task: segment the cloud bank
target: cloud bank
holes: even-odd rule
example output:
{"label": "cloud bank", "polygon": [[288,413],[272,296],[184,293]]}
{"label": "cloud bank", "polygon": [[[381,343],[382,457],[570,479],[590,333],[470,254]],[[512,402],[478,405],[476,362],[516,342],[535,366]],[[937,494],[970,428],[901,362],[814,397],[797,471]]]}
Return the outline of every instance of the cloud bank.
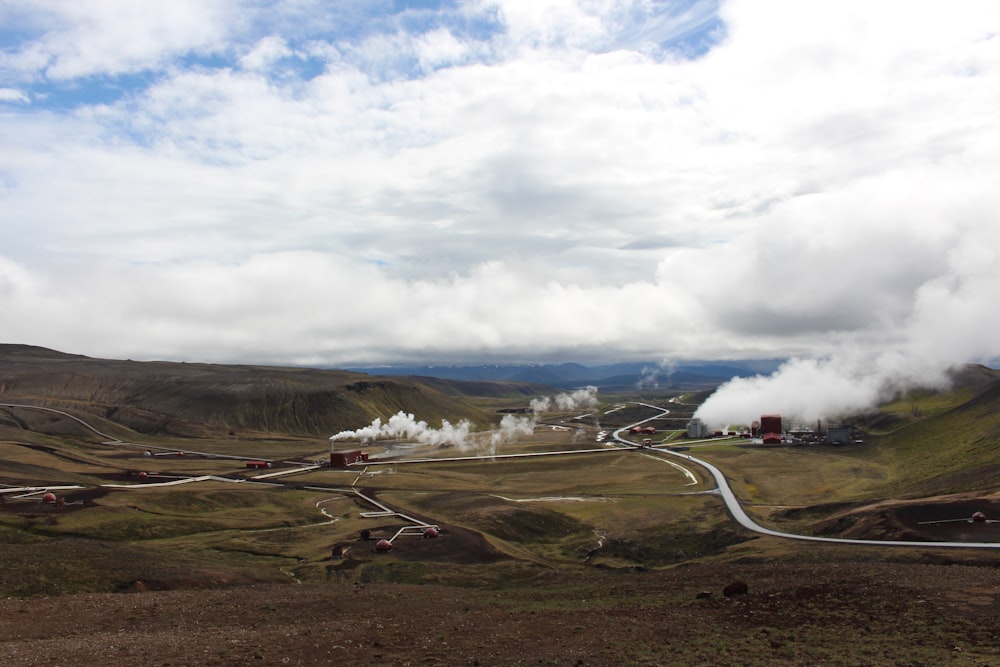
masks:
{"label": "cloud bank", "polygon": [[[0,11],[6,30],[0,53],[0,203],[4,235],[0,253],[0,338],[97,356],[334,365],[410,362],[793,358],[782,374],[867,395],[885,384],[938,374],[950,364],[1000,357],[994,290],[1000,282],[1000,189],[1000,15],[989,1],[941,6],[906,2],[532,2],[481,0],[395,9],[348,3],[176,2],[139,12],[128,2],[37,2],[6,3]],[[779,391],[758,381],[755,392]]]}

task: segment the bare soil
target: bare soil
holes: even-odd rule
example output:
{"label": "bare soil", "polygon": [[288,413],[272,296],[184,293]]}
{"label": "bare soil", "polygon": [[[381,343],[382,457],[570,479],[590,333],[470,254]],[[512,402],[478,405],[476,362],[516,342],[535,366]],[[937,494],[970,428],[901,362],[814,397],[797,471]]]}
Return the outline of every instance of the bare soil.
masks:
{"label": "bare soil", "polygon": [[[817,525],[817,532],[850,538],[881,540],[904,540],[950,542],[1000,542],[1000,493],[987,494],[967,493],[905,501],[886,501],[872,505],[835,514]],[[980,512],[986,517],[985,521],[973,521],[972,516]]]}
{"label": "bare soil", "polygon": [[[206,590],[148,591],[137,581],[131,593],[0,600],[0,665],[309,665],[314,664],[379,665],[1000,665],[1000,572],[997,568],[956,565],[863,563],[699,565],[666,571],[590,572],[582,579],[556,573],[541,576],[534,586],[494,590],[388,584],[258,585]],[[722,589],[736,578],[747,583],[747,594],[725,598]]]}

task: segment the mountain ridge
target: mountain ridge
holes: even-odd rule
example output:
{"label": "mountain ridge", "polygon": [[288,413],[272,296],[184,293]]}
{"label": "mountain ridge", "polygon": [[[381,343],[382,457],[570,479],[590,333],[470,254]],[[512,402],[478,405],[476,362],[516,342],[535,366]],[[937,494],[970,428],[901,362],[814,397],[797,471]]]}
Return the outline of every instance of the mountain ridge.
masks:
{"label": "mountain ridge", "polygon": [[0,402],[25,402],[53,407],[71,407],[95,414],[141,433],[197,437],[251,433],[281,433],[308,436],[327,435],[369,424],[376,417],[385,418],[402,410],[426,421],[466,419],[485,428],[496,420],[494,412],[471,405],[468,396],[517,397],[544,394],[544,388],[525,384],[426,382],[414,377],[375,377],[357,372],[315,368],[99,359],[30,346],[0,344]]}

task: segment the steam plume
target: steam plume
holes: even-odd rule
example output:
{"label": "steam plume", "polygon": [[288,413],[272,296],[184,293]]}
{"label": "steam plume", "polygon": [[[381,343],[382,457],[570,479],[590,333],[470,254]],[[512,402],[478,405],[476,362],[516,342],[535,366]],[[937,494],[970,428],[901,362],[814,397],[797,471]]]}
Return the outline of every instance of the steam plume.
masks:
{"label": "steam plume", "polygon": [[430,445],[451,444],[463,449],[474,448],[488,455],[495,454],[499,446],[515,442],[521,437],[533,434],[538,413],[554,407],[559,410],[571,410],[581,407],[594,407],[597,403],[597,387],[590,386],[576,391],[532,400],[530,405],[534,414],[528,416],[504,415],[497,428],[487,432],[471,433],[471,422],[465,419],[454,425],[443,419],[440,428],[433,428],[424,421],[419,421],[411,414],[400,411],[384,423],[381,418],[374,419],[370,425],[353,430],[342,431],[330,437],[333,442],[351,439],[357,439],[367,443],[382,438],[404,439]]}
{"label": "steam plume", "polygon": [[916,360],[898,353],[864,354],[855,351],[822,358],[796,358],[784,363],[773,375],[733,379],[723,385],[700,406],[694,415],[711,425],[748,424],[763,414],[776,413],[807,423],[820,419],[832,419],[861,412],[901,392],[918,386],[939,387],[947,384],[946,367],[928,360]]}
{"label": "steam plume", "polygon": [[417,421],[413,415],[401,411],[394,415],[384,424],[380,418],[376,418],[370,425],[356,430],[346,430],[332,436],[329,440],[336,441],[350,439],[360,439],[364,444],[380,438],[404,438],[428,445],[453,444],[464,447],[471,429],[471,424],[466,418],[454,425],[446,420],[442,420],[440,429],[431,427],[424,421]]}
{"label": "steam plume", "polygon": [[598,402],[596,396],[598,389],[594,386],[588,386],[572,392],[559,394],[553,397],[544,397],[533,399],[530,403],[530,407],[535,414],[553,409],[561,411],[575,410],[582,407],[589,408],[596,406]]}
{"label": "steam plume", "polygon": [[659,387],[661,375],[666,377],[664,378],[668,381],[676,369],[677,364],[674,360],[665,359],[654,367],[644,367],[641,372],[641,376],[636,385],[637,389],[655,389]]}

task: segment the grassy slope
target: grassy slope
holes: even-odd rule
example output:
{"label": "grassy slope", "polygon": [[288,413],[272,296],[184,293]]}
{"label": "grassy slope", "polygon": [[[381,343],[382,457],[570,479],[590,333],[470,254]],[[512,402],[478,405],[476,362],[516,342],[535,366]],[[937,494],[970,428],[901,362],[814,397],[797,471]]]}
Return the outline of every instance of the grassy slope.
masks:
{"label": "grassy slope", "polygon": [[[971,399],[949,408],[949,398],[958,401],[968,395],[968,389],[960,389],[955,393],[912,400],[919,414],[931,415],[905,424],[875,439],[875,444],[890,461],[888,490],[904,497],[915,497],[956,492],[995,489],[1000,485],[1000,383],[996,383]],[[932,407],[921,407],[922,402]]]}
{"label": "grassy slope", "polygon": [[[175,578],[190,570],[194,581],[302,578],[315,581],[354,576],[397,581],[474,581],[533,574],[535,566],[578,568],[585,562],[612,567],[661,567],[698,558],[751,558],[767,542],[734,528],[715,498],[673,496],[688,490],[685,478],[671,468],[635,454],[625,453],[546,460],[400,467],[361,481],[385,492],[382,497],[434,520],[485,532],[508,554],[523,554],[522,560],[471,564],[414,560],[405,550],[417,548],[403,541],[399,554],[381,556],[353,570],[334,568],[328,557],[331,543],[356,541],[359,529],[374,527],[350,497],[324,493],[193,487],[172,492],[117,492],[99,500],[98,507],[67,515],[7,516],[0,523],[0,563],[32,574],[21,584],[8,580],[0,589],[26,594],[63,590],[109,590],[136,578]],[[979,384],[943,394],[918,394],[886,407],[883,431],[866,447],[745,450],[725,446],[705,455],[729,472],[739,495],[759,504],[809,504],[927,494],[996,486],[997,432],[1000,385]],[[1,409],[0,440],[28,442],[57,450],[6,446],[1,454],[30,478],[49,467],[60,473],[51,478],[99,483],[102,463],[129,469],[141,464],[78,441],[80,434],[57,420]],[[437,392],[391,381],[350,376],[338,389],[363,411],[379,410],[379,417],[406,408],[431,421],[413,406],[440,406]],[[144,462],[182,473],[241,465],[203,460],[156,459]],[[349,486],[355,475],[321,472],[296,480]],[[40,554],[81,554],[69,576]],[[544,431],[530,446],[558,447],[575,434]],[[167,383],[160,365],[139,366],[139,370],[159,372],[154,380],[127,380],[134,387]],[[541,496],[590,496],[589,501],[515,501]],[[232,367],[213,368],[180,377],[183,382],[204,373],[216,380]],[[257,369],[259,377],[302,377],[300,370],[282,376],[280,369]],[[108,545],[122,547],[123,560],[107,563]],[[226,440],[199,441],[204,451],[216,451]],[[320,501],[337,520],[329,526],[318,511]],[[390,535],[399,522],[385,518],[378,527]],[[0,389],[11,391],[11,377],[0,375]],[[251,440],[271,451],[287,445]],[[782,541],[781,555],[788,558],[792,548]],[[60,589],[59,580],[67,576],[68,588]],[[231,397],[223,382],[216,390]],[[289,441],[289,453],[301,445]],[[441,415],[455,422],[454,412]],[[487,402],[477,411],[489,413]]]}
{"label": "grassy slope", "polygon": [[466,400],[480,392],[524,396],[529,389],[521,385],[495,386],[484,383],[461,383],[450,385],[436,380],[434,389],[415,378],[374,378],[358,373],[313,369],[158,362],[140,362],[94,359],[25,346],[0,345],[0,402],[25,402],[53,407],[79,409],[105,418],[140,433],[197,437],[267,433],[322,436],[367,425],[374,419],[405,411],[435,426],[442,418],[454,422],[465,418],[482,427],[496,420],[496,415]]}
{"label": "grassy slope", "polygon": [[954,387],[944,391],[916,390],[866,416],[861,424],[870,434],[864,446],[825,447],[817,446],[769,448],[723,445],[696,448],[695,454],[724,469],[737,496],[742,499],[748,512],[767,525],[794,531],[812,532],[814,523],[839,512],[887,499],[917,498],[963,492],[996,490],[1000,485],[1000,371],[971,366],[956,374]]}

